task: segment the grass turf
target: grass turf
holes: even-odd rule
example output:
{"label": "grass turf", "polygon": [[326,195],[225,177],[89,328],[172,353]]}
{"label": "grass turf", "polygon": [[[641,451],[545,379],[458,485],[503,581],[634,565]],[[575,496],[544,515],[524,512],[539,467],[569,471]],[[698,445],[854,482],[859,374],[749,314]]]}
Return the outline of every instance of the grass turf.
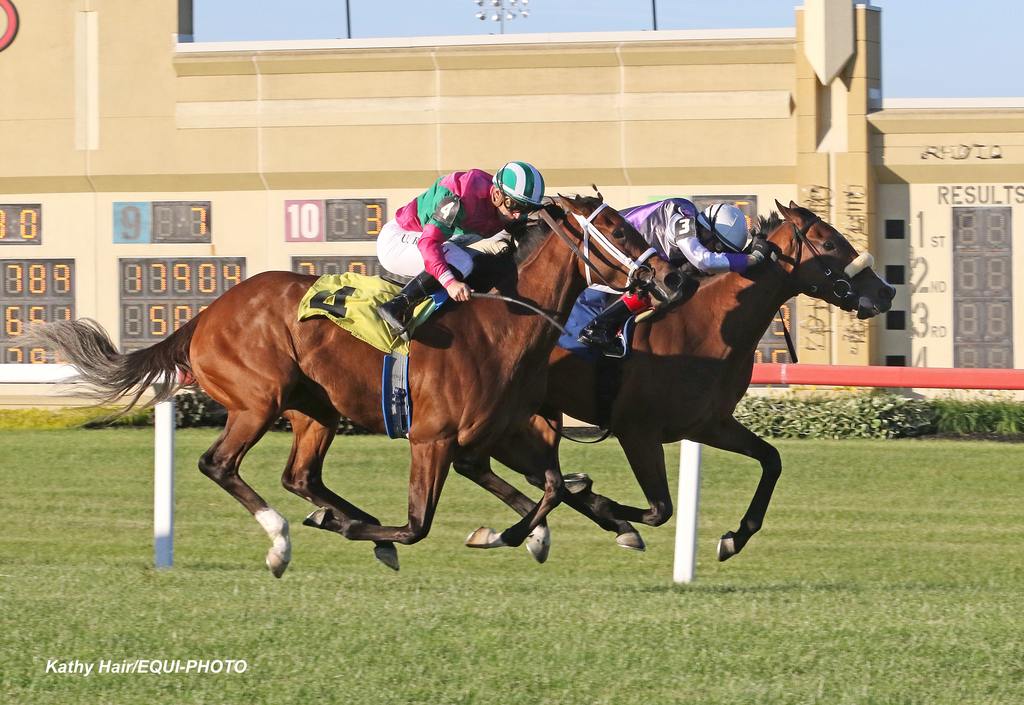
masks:
{"label": "grass turf", "polygon": [[[262,564],[268,538],[238,504],[195,469],[195,460],[216,435],[207,429],[178,432],[176,566],[167,572],[151,569],[151,429],[103,431],[4,431],[0,444],[5,462],[0,469],[0,701],[7,703],[528,703],[720,703],[1007,704],[1024,702],[1024,522],[1020,510],[1024,445],[948,441],[779,441],[785,469],[764,529],[739,556],[721,565],[713,558],[717,536],[736,525],[757,483],[755,462],[705,449],[697,582],[690,586],[671,585],[673,522],[663,528],[642,528],[649,552],[637,555],[617,548],[612,538],[564,507],[552,517],[553,544],[550,562],[536,566],[522,548],[475,552],[461,546],[466,533],[482,524],[502,528],[514,519],[510,511],[460,477],[451,475],[430,537],[416,546],[399,548],[403,571],[395,574],[373,561],[371,546],[298,525],[310,508],[277,483],[291,435],[270,434],[243,464],[243,476],[292,522],[293,562],[283,580],[274,580]],[[372,437],[338,438],[328,459],[327,483],[388,523],[405,523],[407,452],[405,443]],[[99,659],[247,659],[246,674],[62,675],[44,673],[48,658],[96,663]],[[632,503],[642,502],[616,444],[565,447],[564,470],[591,472],[597,490]],[[670,468],[677,464],[678,445],[665,448]]]}

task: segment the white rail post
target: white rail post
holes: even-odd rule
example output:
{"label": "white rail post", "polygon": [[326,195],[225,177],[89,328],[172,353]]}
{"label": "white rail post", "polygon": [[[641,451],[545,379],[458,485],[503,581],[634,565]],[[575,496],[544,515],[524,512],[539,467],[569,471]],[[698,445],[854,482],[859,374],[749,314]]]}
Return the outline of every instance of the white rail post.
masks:
{"label": "white rail post", "polygon": [[175,402],[173,398],[156,404],[154,415],[154,431],[155,435],[154,452],[154,562],[156,568],[170,568],[173,564],[174,473]]}
{"label": "white rail post", "polygon": [[677,495],[676,532],[673,577],[674,583],[689,583],[695,579],[697,527],[699,502],[701,467],[701,444],[683,439],[680,451],[679,486]]}

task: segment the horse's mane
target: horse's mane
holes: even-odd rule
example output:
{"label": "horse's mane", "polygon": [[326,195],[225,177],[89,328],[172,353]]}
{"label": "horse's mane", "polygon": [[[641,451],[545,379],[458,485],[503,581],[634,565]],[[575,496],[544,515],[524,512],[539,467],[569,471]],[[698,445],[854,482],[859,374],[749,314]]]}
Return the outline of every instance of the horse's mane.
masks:
{"label": "horse's mane", "polygon": [[759,216],[757,224],[752,228],[750,233],[752,238],[765,238],[785,221],[776,211],[771,211],[768,216]]}
{"label": "horse's mane", "polygon": [[541,220],[529,220],[527,224],[513,233],[516,244],[513,259],[517,268],[529,259],[545,240],[545,236],[550,232]]}

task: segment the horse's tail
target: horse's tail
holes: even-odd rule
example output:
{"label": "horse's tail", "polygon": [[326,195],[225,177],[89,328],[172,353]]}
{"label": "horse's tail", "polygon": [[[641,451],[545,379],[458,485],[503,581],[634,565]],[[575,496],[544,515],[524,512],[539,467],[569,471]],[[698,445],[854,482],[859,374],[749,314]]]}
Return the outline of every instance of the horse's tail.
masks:
{"label": "horse's tail", "polygon": [[[75,386],[81,384],[85,395],[96,400],[99,405],[118,402],[120,407],[114,416],[120,416],[138,404],[140,397],[151,386],[156,384],[157,394],[143,406],[147,407],[168,399],[182,386],[184,376],[192,377],[189,355],[190,344],[199,318],[197,315],[167,338],[149,347],[128,353],[119,352],[102,326],[94,320],[86,318],[73,321],[59,321],[34,328],[28,336],[32,344],[49,348],[78,369],[79,375],[68,381]],[[125,397],[131,398],[124,404]]]}

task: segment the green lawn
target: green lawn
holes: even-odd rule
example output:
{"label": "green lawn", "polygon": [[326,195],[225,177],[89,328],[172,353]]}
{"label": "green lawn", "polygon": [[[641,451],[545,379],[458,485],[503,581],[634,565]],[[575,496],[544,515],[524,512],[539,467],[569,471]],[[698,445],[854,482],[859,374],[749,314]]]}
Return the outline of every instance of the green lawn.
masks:
{"label": "green lawn", "polygon": [[[697,583],[683,588],[671,585],[673,525],[642,529],[649,551],[639,555],[616,548],[613,538],[562,507],[552,518],[553,544],[549,563],[537,566],[522,548],[477,552],[461,546],[466,533],[482,524],[504,528],[514,515],[459,476],[451,476],[430,537],[416,546],[399,548],[403,571],[394,574],[373,560],[371,546],[299,526],[310,507],[278,485],[291,436],[273,433],[253,451],[242,469],[249,482],[292,521],[294,560],[283,580],[274,580],[262,564],[269,540],[238,504],[195,469],[195,460],[216,435],[211,429],[178,432],[176,567],[158,573],[151,568],[152,432],[144,428],[106,431],[4,431],[0,472],[0,703],[352,703],[637,704],[688,703],[738,705],[745,703],[1012,704],[1024,702],[1024,445],[944,441],[780,442],[785,469],[764,529],[739,556],[721,565],[713,558],[718,534],[735,527],[755,487],[758,471],[753,461],[705,450]],[[342,437],[334,444],[327,473],[329,485],[389,523],[405,523],[407,452],[404,442]],[[95,663],[101,659],[247,659],[248,672],[238,675],[61,675],[44,673],[49,658]],[[616,444],[563,449],[564,470],[591,472],[598,490],[635,504],[641,501]],[[678,445],[665,447],[671,468],[677,463]]]}

